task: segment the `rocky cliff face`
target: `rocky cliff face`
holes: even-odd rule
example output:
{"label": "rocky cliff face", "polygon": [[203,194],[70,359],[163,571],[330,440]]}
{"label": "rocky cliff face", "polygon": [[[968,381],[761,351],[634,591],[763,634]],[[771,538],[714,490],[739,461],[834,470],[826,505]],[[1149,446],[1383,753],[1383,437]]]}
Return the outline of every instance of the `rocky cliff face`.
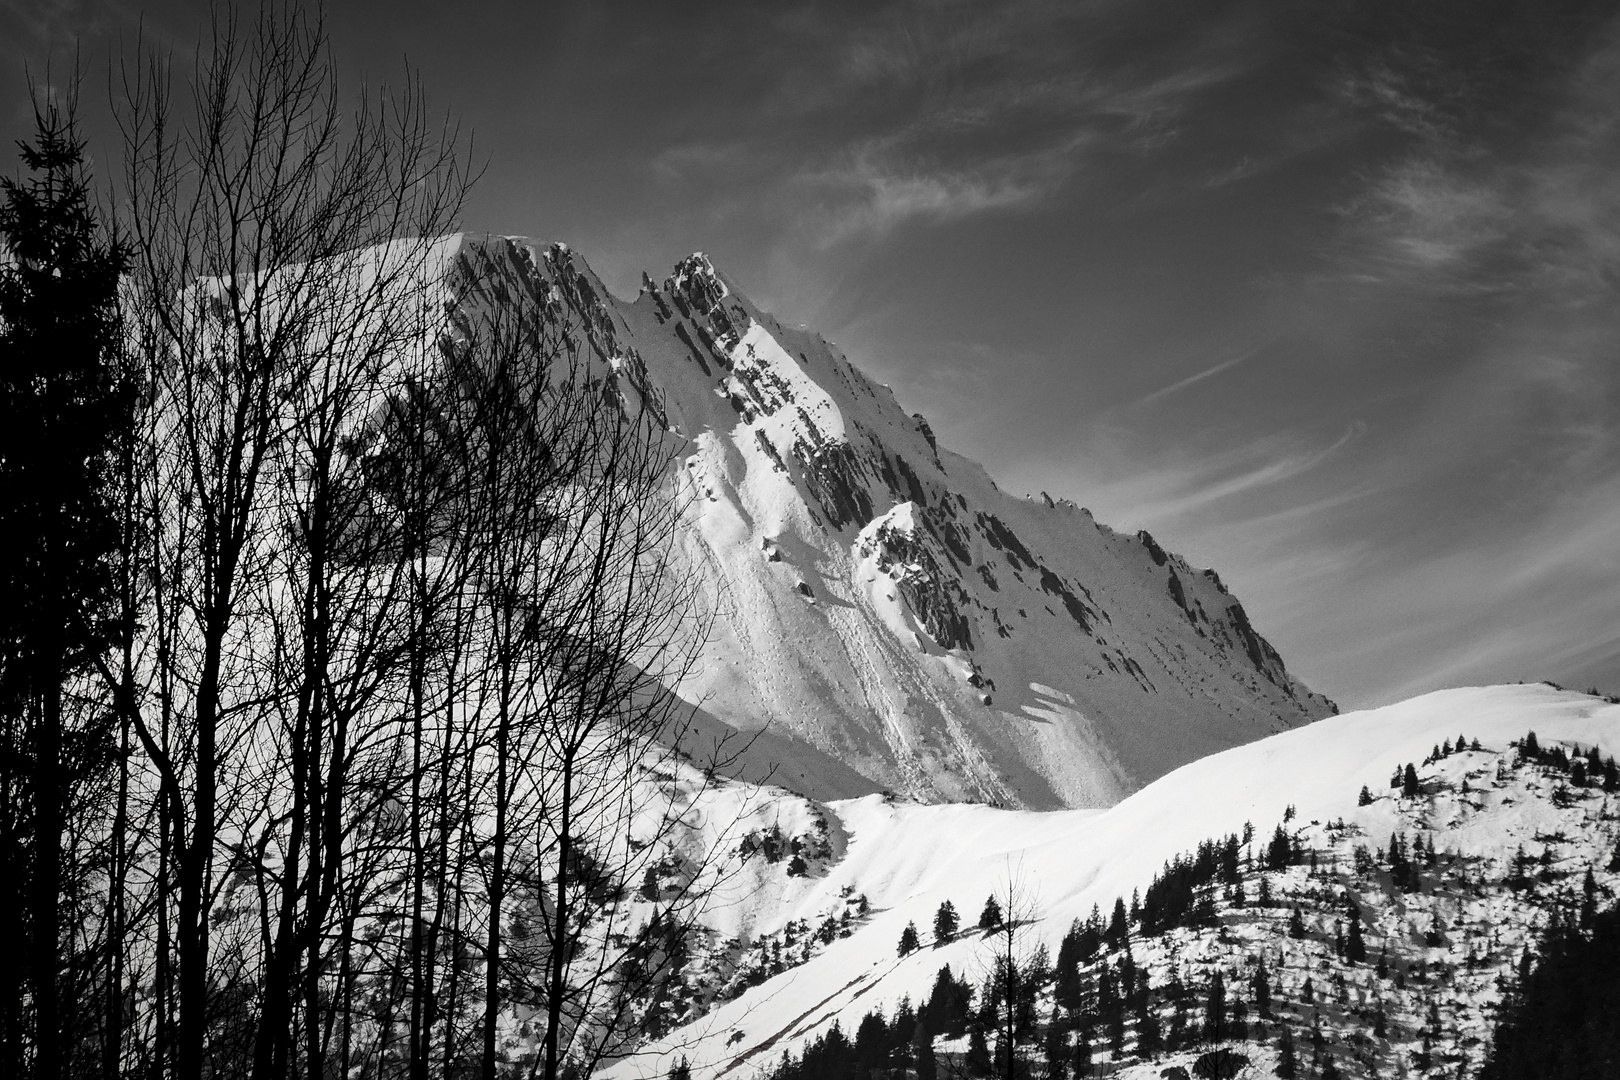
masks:
{"label": "rocky cliff face", "polygon": [[[930,428],[812,331],[785,327],[753,305],[700,254],[685,259],[660,283],[647,276],[636,299],[621,301],[567,247],[501,238],[463,238],[549,303],[623,391],[647,402],[677,442],[680,465],[671,481],[694,498],[683,541],[715,620],[703,666],[681,693],[703,704],[715,724],[768,735],[758,744],[782,765],[775,781],[822,799],[881,789],[924,800],[979,800],[1034,807],[1105,806],[1186,761],[1329,714],[1335,707],[1297,682],[1213,571],[1195,569],[1145,534],[1117,534],[1071,503],[1004,494],[979,466],[940,447]],[[498,289],[460,302],[499,303]]]}

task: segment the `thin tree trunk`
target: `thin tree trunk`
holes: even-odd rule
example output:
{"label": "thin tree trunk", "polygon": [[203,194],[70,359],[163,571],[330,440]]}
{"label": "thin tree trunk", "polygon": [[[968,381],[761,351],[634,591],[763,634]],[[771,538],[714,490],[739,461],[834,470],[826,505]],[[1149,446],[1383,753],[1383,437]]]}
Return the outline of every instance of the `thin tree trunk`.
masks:
{"label": "thin tree trunk", "polygon": [[[20,817],[23,771],[15,765],[24,759],[22,743],[24,729],[16,710],[7,708],[3,715],[4,742],[0,749],[4,756],[0,763],[0,850],[8,860],[22,858]],[[0,964],[0,1075],[21,1076],[24,1072],[23,1002],[25,965],[21,963]],[[5,926],[22,926],[25,904],[23,877],[11,874],[0,887],[0,918]]]}
{"label": "thin tree trunk", "polygon": [[571,747],[561,762],[562,793],[559,809],[558,849],[559,861],[556,875],[554,929],[549,965],[547,1019],[544,1047],[544,1077],[548,1080],[557,1080],[559,1065],[559,1049],[565,973],[570,959],[568,920],[571,914],[569,909],[570,867],[574,838],[572,834],[573,785],[575,765],[574,755]]}
{"label": "thin tree trunk", "polygon": [[[65,784],[62,773],[61,750],[62,699],[61,672],[62,665],[60,628],[54,624],[42,639],[41,655],[34,659],[38,717],[34,770],[34,793],[37,807],[31,880],[32,888],[31,930],[33,939],[32,990],[35,1013],[35,1050],[34,1075],[41,1080],[54,1080],[64,1075],[63,1016],[60,1001],[62,876]],[[47,580],[54,576],[51,569],[45,570]]]}
{"label": "thin tree trunk", "polygon": [[[124,985],[127,942],[125,938],[126,901],[125,896],[128,867],[127,837],[128,821],[130,736],[128,719],[119,708],[118,780],[111,837],[111,865],[109,874],[106,935],[108,964],[104,1022],[102,1072],[104,1080],[118,1080],[120,1072],[125,1012]],[[133,674],[130,654],[126,647],[123,668],[124,686],[132,685]]]}
{"label": "thin tree trunk", "polygon": [[[494,847],[489,889],[482,1069],[482,1080],[494,1080],[496,1069],[496,1025],[500,1008],[499,979],[502,938],[501,924],[506,885],[506,832],[509,803],[509,771],[512,675],[510,658],[504,654],[501,662],[496,741],[496,791]],[[503,634],[510,634],[510,614],[504,614]],[[509,648],[503,643],[503,653]]]}

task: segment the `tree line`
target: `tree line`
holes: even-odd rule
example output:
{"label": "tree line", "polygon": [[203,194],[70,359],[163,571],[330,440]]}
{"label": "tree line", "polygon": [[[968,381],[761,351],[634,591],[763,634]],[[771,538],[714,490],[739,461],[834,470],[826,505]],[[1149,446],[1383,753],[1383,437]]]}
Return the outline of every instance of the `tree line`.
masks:
{"label": "tree line", "polygon": [[688,712],[673,693],[703,637],[697,601],[673,540],[683,507],[667,488],[671,450],[656,413],[599,349],[570,271],[506,242],[449,243],[475,167],[457,130],[431,113],[413,75],[397,90],[347,94],[337,81],[319,12],[272,2],[252,18],[218,13],[189,70],[143,48],[113,78],[123,169],[97,188],[72,101],[44,100],[0,209],[0,521],[15,553],[0,572],[0,862],[0,915],[14,931],[18,963],[0,964],[0,1076],[303,1077],[581,1075],[635,1043],[651,991],[675,975],[695,898],[690,872],[662,890],[651,920],[625,902],[681,819],[643,776],[679,744]]}

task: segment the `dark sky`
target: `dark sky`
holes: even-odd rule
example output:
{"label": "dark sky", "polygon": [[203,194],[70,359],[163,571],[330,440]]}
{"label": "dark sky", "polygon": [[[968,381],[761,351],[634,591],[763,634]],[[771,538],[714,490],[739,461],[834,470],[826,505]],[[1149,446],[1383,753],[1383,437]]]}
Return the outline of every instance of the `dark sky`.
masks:
{"label": "dark sky", "polygon": [[[1615,4],[1485,0],[909,3],[436,3],[334,4],[329,17],[337,63],[350,84],[396,79],[406,57],[419,67],[433,101],[460,116],[489,165],[465,215],[468,227],[570,241],[620,294],[701,248],[766,309],[819,330],[931,420],[942,441],[983,462],[1007,489],[1072,497],[1118,528],[1146,527],[1197,563],[1216,565],[1296,672],[1347,706],[1382,702],[1440,686],[1528,678],[1620,689],[1620,33]],[[103,108],[106,59],[137,30],[188,53],[204,24],[203,6],[0,0],[0,134],[19,135],[28,119],[23,64],[65,70],[78,38],[87,115]]]}

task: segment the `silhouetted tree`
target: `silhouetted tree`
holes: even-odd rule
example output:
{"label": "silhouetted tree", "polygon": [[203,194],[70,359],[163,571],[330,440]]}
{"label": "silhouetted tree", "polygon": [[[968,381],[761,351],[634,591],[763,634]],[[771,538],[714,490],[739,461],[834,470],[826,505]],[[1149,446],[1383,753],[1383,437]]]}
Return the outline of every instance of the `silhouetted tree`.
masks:
{"label": "silhouetted tree", "polygon": [[979,916],[978,929],[986,931],[997,930],[1001,928],[1003,923],[1003,917],[1001,906],[993,894],[988,896]]}
{"label": "silhouetted tree", "polygon": [[[0,1074],[54,1079],[89,1067],[96,1013],[94,978],[117,1000],[119,989],[96,970],[120,951],[122,838],[106,819],[118,740],[105,687],[85,684],[120,636],[115,567],[121,540],[115,498],[117,465],[131,426],[116,295],[125,252],[102,226],[92,204],[72,102],[35,106],[33,141],[19,144],[28,178],[0,180],[0,497],[0,531],[9,552],[0,571],[0,859],[7,871],[0,893],[0,917],[15,936],[0,984]],[[93,913],[92,880],[109,874],[114,880],[106,911]],[[118,1046],[118,1014],[109,1009],[105,1036]],[[82,953],[97,939],[107,957]],[[124,787],[119,786],[117,814],[122,821]],[[115,1053],[102,1066],[116,1067]]]}
{"label": "silhouetted tree", "polygon": [[934,1046],[934,1037],[927,1020],[927,1016],[924,1014],[919,1017],[912,1034],[912,1051],[915,1064],[916,1080],[937,1080],[938,1070]]}
{"label": "silhouetted tree", "polygon": [[1291,1029],[1285,1025],[1282,1029],[1278,1042],[1279,1056],[1275,1074],[1282,1080],[1296,1080],[1298,1073],[1297,1053]]}
{"label": "silhouetted tree", "polygon": [[1345,949],[1345,959],[1351,963],[1363,963],[1366,958],[1366,947],[1363,939],[1361,919],[1359,908],[1352,904],[1349,914],[1349,929]]}
{"label": "silhouetted tree", "polygon": [[1227,1006],[1224,975],[1218,968],[1212,975],[1206,997],[1204,1020],[1204,1036],[1206,1041],[1217,1042],[1227,1038]]}

